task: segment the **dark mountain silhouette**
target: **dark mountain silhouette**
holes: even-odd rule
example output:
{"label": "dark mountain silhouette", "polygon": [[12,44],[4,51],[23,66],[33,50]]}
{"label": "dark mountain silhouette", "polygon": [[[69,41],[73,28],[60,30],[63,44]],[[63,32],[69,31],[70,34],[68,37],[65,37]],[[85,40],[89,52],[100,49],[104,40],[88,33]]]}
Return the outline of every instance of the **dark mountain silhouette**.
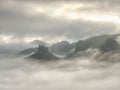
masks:
{"label": "dark mountain silhouette", "polygon": [[106,42],[106,40],[111,38],[115,40],[116,36],[117,35],[99,35],[101,36],[97,36],[89,38],[85,40],[81,40],[77,42],[75,48],[76,52],[87,50],[89,48],[94,48],[92,49],[97,48],[99,49],[101,46],[102,45]]}
{"label": "dark mountain silhouette", "polygon": [[49,51],[48,47],[47,47],[43,45],[39,45],[39,47],[38,47],[36,52],[30,56],[29,57],[29,58],[34,59],[45,60],[49,60],[58,59],[58,58],[51,54]]}
{"label": "dark mountain silhouette", "polygon": [[18,53],[18,55],[27,55],[31,54],[37,50],[37,48],[30,48],[23,50]]}
{"label": "dark mountain silhouette", "polygon": [[72,50],[74,47],[67,41],[61,41],[63,42],[59,42],[55,44],[53,44],[50,48],[50,52],[58,55],[66,55],[70,54]]}
{"label": "dark mountain silhouette", "polygon": [[105,43],[102,45],[101,45],[100,49],[103,53],[111,51],[119,50],[120,48],[120,46],[117,42],[117,41],[112,38],[108,39],[107,39]]}
{"label": "dark mountain silhouette", "polygon": [[47,60],[58,59],[55,55],[55,54],[62,55],[66,55],[67,58],[70,58],[76,56],[76,53],[78,57],[79,53],[79,52],[83,52],[89,49],[97,49],[101,51],[101,53],[105,53],[113,51],[120,51],[120,45],[117,41],[116,39],[119,35],[120,36],[119,34],[115,34],[117,35],[102,35],[89,38],[84,40],[80,40],[77,42],[75,42],[71,44],[69,42],[65,41],[60,42],[52,45],[52,46],[48,48],[47,46],[43,45],[39,45],[39,47],[37,48],[31,48],[21,51],[20,54],[25,55],[33,54],[28,58],[37,59],[43,59]]}
{"label": "dark mountain silhouette", "polygon": [[77,42],[76,43],[75,47],[75,51],[67,56],[70,57],[71,57],[80,52],[87,50],[91,48],[92,49],[98,49],[103,53],[111,51],[120,50],[120,46],[116,40],[117,36],[119,36],[119,34],[114,34],[116,35],[102,35],[89,38],[85,40],[80,40]]}
{"label": "dark mountain silhouette", "polygon": [[[48,47],[49,48],[49,52],[55,55],[60,56],[65,56],[71,53],[72,52],[74,47],[75,47],[75,43],[70,44],[70,43],[66,41],[63,41],[61,42],[53,44],[51,47]],[[23,50],[18,53],[20,55],[28,55],[32,53],[36,53],[35,52],[37,48],[31,48]],[[45,47],[49,46],[45,44],[44,46],[47,46]],[[44,44],[39,44],[42,45]]]}
{"label": "dark mountain silhouette", "polygon": [[[25,49],[19,52],[17,55],[21,56],[22,55],[29,55],[36,52],[37,48],[27,48],[29,49]],[[38,40],[32,40],[34,41],[30,42],[30,44],[34,44],[39,45],[49,46],[46,42]]]}

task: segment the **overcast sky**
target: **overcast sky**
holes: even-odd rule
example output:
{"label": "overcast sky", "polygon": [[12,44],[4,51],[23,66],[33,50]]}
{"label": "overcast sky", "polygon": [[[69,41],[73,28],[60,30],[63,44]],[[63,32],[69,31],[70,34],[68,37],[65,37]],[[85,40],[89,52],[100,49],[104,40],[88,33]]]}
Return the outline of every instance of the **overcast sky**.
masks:
{"label": "overcast sky", "polygon": [[87,38],[91,36],[102,34],[115,33],[119,33],[120,31],[120,5],[120,0],[0,0],[0,45],[16,44],[23,43],[28,43],[31,41],[36,39],[45,41],[49,43],[51,43],[64,40],[75,41],[82,39]]}

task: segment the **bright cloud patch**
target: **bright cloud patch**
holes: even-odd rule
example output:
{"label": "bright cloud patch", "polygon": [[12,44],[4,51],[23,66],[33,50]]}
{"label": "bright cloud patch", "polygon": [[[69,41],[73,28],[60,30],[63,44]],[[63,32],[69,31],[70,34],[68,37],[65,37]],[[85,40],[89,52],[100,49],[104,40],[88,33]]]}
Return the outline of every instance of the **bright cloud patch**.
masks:
{"label": "bright cloud patch", "polygon": [[[69,4],[65,3],[64,4],[62,3],[63,4],[58,4],[58,6],[42,6],[38,4],[33,4],[33,5],[31,4],[27,6],[32,9],[30,10],[32,11],[28,12],[28,13],[33,16],[40,16],[38,15],[43,14],[53,18],[56,18],[60,20],[66,20],[67,18],[67,21],[76,20],[78,21],[79,20],[91,21],[100,22],[105,22],[120,23],[120,19],[118,13],[116,12],[109,12],[99,11],[97,10],[96,12],[95,8],[96,8],[98,7],[94,4],[82,3],[77,4],[75,3],[70,4],[72,3]],[[88,9],[92,9],[94,10],[86,10]]]}
{"label": "bright cloud patch", "polygon": [[[7,8],[16,8],[14,9],[18,12],[20,12],[27,15],[27,16],[38,17],[40,16],[38,15],[44,15],[49,17],[54,18],[61,20],[67,21],[80,20],[100,22],[105,22],[120,23],[120,20],[118,12],[114,11],[115,12],[108,10],[107,12],[102,10],[96,9],[100,7],[98,4],[92,3],[85,3],[81,2],[77,3],[73,2],[75,3],[64,2],[64,3],[62,2],[50,4],[48,5],[49,4],[31,3],[30,2],[26,4],[26,3],[19,2],[15,1],[14,2],[6,1],[6,4],[2,6],[6,9]],[[22,9],[21,7],[22,5]]]}
{"label": "bright cloud patch", "polygon": [[7,44],[11,43],[13,39],[13,35],[0,35],[0,40],[2,43],[6,43]]}

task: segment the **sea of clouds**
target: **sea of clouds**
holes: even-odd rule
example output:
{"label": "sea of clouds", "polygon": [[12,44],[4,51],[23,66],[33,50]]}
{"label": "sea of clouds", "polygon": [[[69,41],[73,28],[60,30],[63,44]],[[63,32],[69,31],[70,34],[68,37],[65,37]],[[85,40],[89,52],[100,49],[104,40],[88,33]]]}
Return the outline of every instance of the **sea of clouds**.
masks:
{"label": "sea of clouds", "polygon": [[17,58],[19,57],[10,58],[6,57],[0,59],[0,90],[120,90],[120,84],[119,86],[120,80],[120,64],[119,62],[111,63],[104,61],[99,62],[98,63],[97,58],[93,58],[99,53],[96,51],[91,52],[94,54],[89,54],[87,53],[91,51],[89,49],[86,54],[83,55],[83,57],[73,58],[70,61],[70,59],[55,61],[41,62],[38,60],[27,60],[21,57]]}

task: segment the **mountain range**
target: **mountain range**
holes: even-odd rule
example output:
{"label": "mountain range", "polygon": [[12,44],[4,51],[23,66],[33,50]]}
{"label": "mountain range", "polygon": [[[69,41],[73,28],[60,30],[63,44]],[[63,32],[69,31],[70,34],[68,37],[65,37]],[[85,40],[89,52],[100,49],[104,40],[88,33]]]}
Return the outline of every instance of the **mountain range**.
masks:
{"label": "mountain range", "polygon": [[[36,43],[40,46],[39,47],[31,48],[26,49],[19,52],[19,55],[29,55],[29,58],[36,59],[46,59],[48,60],[55,59],[68,58],[80,56],[79,52],[83,52],[89,49],[98,49],[101,53],[102,54],[110,52],[115,52],[115,51],[119,52],[120,50],[119,38],[120,34],[115,34],[113,35],[102,35],[91,37],[87,39],[83,40],[79,40],[79,41],[72,43],[67,42],[69,41],[62,41],[54,44],[48,47],[48,43],[47,45],[46,43],[42,41],[42,45],[41,43]],[[37,39],[36,41],[32,41],[35,42],[39,42]]]}

